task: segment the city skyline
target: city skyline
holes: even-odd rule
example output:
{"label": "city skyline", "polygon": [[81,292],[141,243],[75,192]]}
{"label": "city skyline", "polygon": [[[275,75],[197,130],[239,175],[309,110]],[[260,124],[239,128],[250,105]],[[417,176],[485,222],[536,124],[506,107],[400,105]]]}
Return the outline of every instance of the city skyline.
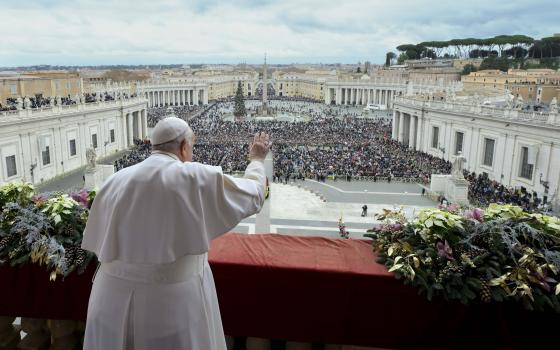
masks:
{"label": "city skyline", "polygon": [[[384,63],[386,51],[396,51],[396,46],[406,43],[469,37],[490,37],[503,34],[523,34],[538,38],[551,35],[560,30],[555,27],[555,15],[560,7],[555,1],[495,1],[490,3],[477,0],[462,4],[449,1],[435,3],[424,0],[396,1],[388,4],[380,1],[351,1],[340,2],[311,0],[304,3],[290,0],[280,2],[272,1],[243,0],[233,3],[218,1],[189,1],[165,0],[156,2],[138,1],[124,1],[105,3],[86,1],[46,0],[23,2],[3,1],[0,16],[0,29],[5,33],[3,49],[0,53],[0,66],[58,65],[77,66],[95,65],[210,64],[262,63],[263,52],[267,52],[272,64],[309,63],[354,63],[361,62]],[[531,25],[538,19],[539,27]]]}

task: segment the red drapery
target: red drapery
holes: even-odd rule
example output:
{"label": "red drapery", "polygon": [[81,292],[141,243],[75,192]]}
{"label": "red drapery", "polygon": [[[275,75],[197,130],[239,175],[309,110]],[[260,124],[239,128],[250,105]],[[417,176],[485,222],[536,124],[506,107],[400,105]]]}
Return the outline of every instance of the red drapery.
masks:
{"label": "red drapery", "polygon": [[[259,235],[228,234],[212,242],[210,261],[215,279],[226,334],[310,342],[364,345],[389,348],[439,349],[494,348],[532,348],[552,338],[560,320],[559,314],[526,312],[513,305],[500,304],[464,306],[441,302],[429,302],[412,288],[402,285],[383,266],[376,263],[368,241],[332,239],[317,237],[296,237],[271,234]],[[63,281],[49,282],[48,275],[43,267],[29,265],[19,268],[0,266],[0,315],[58,319],[85,320],[92,278],[96,265],[91,265],[83,275],[72,274]]]}

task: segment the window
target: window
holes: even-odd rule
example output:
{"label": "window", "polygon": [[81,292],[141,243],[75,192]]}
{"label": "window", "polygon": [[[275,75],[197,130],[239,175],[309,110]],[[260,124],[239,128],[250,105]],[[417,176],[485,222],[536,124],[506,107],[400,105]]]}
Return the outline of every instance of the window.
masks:
{"label": "window", "polygon": [[50,156],[50,136],[44,136],[40,138],[40,150],[42,162],[43,167],[44,166],[48,165],[51,163]]}
{"label": "window", "polygon": [[484,140],[484,148],[483,165],[492,167],[493,163],[493,158],[494,152],[495,140],[486,138]]}
{"label": "window", "polygon": [[98,147],[97,138],[97,134],[92,134],[91,137],[91,141],[92,141],[91,143],[94,149],[96,149]]}
{"label": "window", "polygon": [[41,153],[42,155],[42,162],[43,166],[51,164],[50,163],[50,146],[46,146],[42,151]]}
{"label": "window", "polygon": [[17,175],[17,172],[16,159],[15,155],[11,155],[6,157],[5,157],[7,173],[7,177],[9,178]]}
{"label": "window", "polygon": [[527,147],[522,147],[521,150],[521,154],[520,156],[521,158],[519,176],[526,179],[531,180],[532,178],[534,164],[529,164],[529,148]]}
{"label": "window", "polygon": [[110,129],[110,142],[113,143],[115,142],[115,131],[114,129]]}
{"label": "window", "polygon": [[455,143],[455,154],[457,155],[458,153],[463,151],[463,145],[464,133],[462,132],[456,132]]}
{"label": "window", "polygon": [[17,93],[17,85],[13,84],[11,85],[10,86],[10,92],[12,95],[16,95]]}
{"label": "window", "polygon": [[77,153],[76,145],[76,141],[75,139],[71,139],[69,142],[69,146],[70,156],[75,156]]}
{"label": "window", "polygon": [[438,148],[439,142],[439,127],[435,127],[435,125],[432,129],[432,148]]}

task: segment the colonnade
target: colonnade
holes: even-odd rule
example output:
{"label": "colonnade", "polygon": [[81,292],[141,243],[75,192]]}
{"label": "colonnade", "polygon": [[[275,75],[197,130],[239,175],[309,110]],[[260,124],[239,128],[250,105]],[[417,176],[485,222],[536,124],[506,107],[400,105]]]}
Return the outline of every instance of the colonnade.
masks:
{"label": "colonnade", "polygon": [[392,89],[369,88],[355,87],[327,87],[327,91],[325,93],[325,103],[330,104],[334,102],[337,105],[362,105],[375,104],[384,105],[388,108],[392,108],[392,104],[394,97],[398,95],[399,91]]}
{"label": "colonnade", "polygon": [[418,116],[405,113],[398,111],[393,111],[392,134],[392,138],[406,145],[411,149],[417,150],[421,150],[422,135],[424,134],[420,131],[424,128],[424,119]]}
{"label": "colonnade", "polygon": [[149,91],[145,91],[144,94],[148,101],[148,107],[176,106],[197,105],[204,105],[208,104],[208,89],[183,89],[179,88],[177,89],[172,89]]}
{"label": "colonnade", "polygon": [[124,141],[121,146],[123,149],[133,145],[134,143],[134,139],[145,139],[148,135],[147,112],[146,108],[141,110],[125,113],[124,112],[121,126],[121,130],[123,130],[124,136],[120,139]]}

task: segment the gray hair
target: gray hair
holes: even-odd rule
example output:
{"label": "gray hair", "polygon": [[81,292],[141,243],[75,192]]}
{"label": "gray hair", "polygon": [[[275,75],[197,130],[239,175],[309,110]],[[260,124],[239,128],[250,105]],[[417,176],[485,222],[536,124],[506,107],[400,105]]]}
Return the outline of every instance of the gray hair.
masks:
{"label": "gray hair", "polygon": [[160,144],[153,146],[153,150],[161,151],[165,152],[174,153],[180,150],[181,142],[186,141],[188,145],[192,148],[194,145],[195,140],[194,136],[195,136],[193,131],[189,126],[185,133],[181,135],[170,141]]}

